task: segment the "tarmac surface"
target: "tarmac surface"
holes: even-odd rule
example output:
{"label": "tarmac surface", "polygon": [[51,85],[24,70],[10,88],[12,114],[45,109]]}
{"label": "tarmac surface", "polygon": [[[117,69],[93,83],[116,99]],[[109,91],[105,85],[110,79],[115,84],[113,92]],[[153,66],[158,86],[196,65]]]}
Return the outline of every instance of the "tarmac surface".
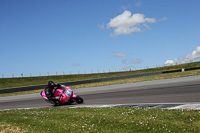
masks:
{"label": "tarmac surface", "polygon": [[[176,109],[177,107],[199,109],[200,101],[200,76],[190,76],[192,77],[176,78],[170,79],[149,81],[134,83],[107,86],[90,88],[76,89],[75,88],[74,93],[81,96],[84,100],[84,104],[65,105],[61,107],[122,107],[140,107],[163,108],[167,108]],[[16,109],[33,108],[39,108],[54,107],[53,105],[47,102],[41,97],[39,93],[34,94],[22,95],[15,96],[0,97],[0,110]]]}

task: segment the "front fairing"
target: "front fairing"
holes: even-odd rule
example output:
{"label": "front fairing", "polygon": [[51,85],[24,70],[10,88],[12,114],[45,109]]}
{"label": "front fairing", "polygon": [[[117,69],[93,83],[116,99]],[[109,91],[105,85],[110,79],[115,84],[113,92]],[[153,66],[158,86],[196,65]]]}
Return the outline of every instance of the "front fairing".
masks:
{"label": "front fairing", "polygon": [[70,99],[73,95],[73,92],[70,87],[63,87],[65,88],[57,89],[56,90],[54,94],[55,97],[61,96],[60,100],[58,100],[62,103],[60,104],[65,104],[66,102],[70,100]]}

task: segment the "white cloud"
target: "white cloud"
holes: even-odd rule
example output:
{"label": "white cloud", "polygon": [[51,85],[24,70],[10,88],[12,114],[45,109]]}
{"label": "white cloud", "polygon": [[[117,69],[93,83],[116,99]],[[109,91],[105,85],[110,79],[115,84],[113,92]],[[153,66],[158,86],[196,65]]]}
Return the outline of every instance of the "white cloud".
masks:
{"label": "white cloud", "polygon": [[119,53],[115,54],[115,57],[123,57],[121,58],[127,57],[127,54],[124,54]]}
{"label": "white cloud", "polygon": [[124,64],[126,64],[128,60],[129,59],[123,59],[122,62]]}
{"label": "white cloud", "polygon": [[135,2],[135,6],[140,7],[142,4],[141,0],[138,0]]}
{"label": "white cloud", "polygon": [[98,24],[98,27],[101,29],[105,29],[104,23],[102,24]]}
{"label": "white cloud", "polygon": [[126,54],[116,53],[114,56],[114,57],[121,58],[121,63],[124,64],[124,67],[120,69],[124,70],[128,70],[129,68],[129,70],[135,66],[132,65],[138,64],[144,61],[141,59],[131,59],[133,58],[126,59],[128,58],[125,58],[129,56]]}
{"label": "white cloud", "polygon": [[126,6],[124,5],[122,5],[121,8],[122,10],[126,10],[132,6],[130,4]]}
{"label": "white cloud", "polygon": [[130,34],[136,32],[141,32],[142,30],[141,31],[141,26],[142,24],[151,23],[155,23],[156,21],[156,19],[154,18],[149,18],[145,17],[145,15],[140,13],[132,14],[130,13],[132,12],[125,10],[127,11],[125,11],[121,14],[109,20],[111,21],[107,24],[108,29],[109,28],[113,28],[114,29],[114,33],[110,35],[113,37],[116,36],[123,34]]}
{"label": "white cloud", "polygon": [[157,20],[160,21],[164,21],[168,20],[168,18],[164,16],[163,18]]}
{"label": "white cloud", "polygon": [[117,36],[121,34],[130,34],[134,32],[141,32],[141,29],[137,27],[129,28],[131,27],[118,27],[114,29],[114,33],[110,35],[112,36],[110,37],[114,37]]}
{"label": "white cloud", "polygon": [[72,64],[72,66],[77,67],[81,65],[77,63],[73,63],[75,64]]}
{"label": "white cloud", "polygon": [[163,64],[166,65],[172,65],[176,64],[176,61],[172,60],[168,60]]}
{"label": "white cloud", "polygon": [[127,63],[134,64],[138,64],[142,62],[142,60],[140,59],[133,59],[135,60],[131,60]]}
{"label": "white cloud", "polygon": [[199,46],[195,49],[197,50],[195,50],[191,53],[190,53],[182,58],[180,59],[175,58],[174,60],[169,60],[165,61],[164,65],[172,65],[181,64],[188,63],[197,59],[200,59],[200,46]]}
{"label": "white cloud", "polygon": [[126,67],[120,68],[123,70],[129,70],[135,66],[128,66]]}
{"label": "white cloud", "polygon": [[152,28],[146,24],[143,24],[143,27],[144,25],[147,29],[151,30]]}
{"label": "white cloud", "polygon": [[121,8],[123,10],[127,10],[134,7],[141,7],[142,5],[142,4],[141,0],[134,0],[133,3],[126,5],[122,5]]}
{"label": "white cloud", "polygon": [[138,64],[142,62],[142,59],[123,59],[122,62],[124,64]]}

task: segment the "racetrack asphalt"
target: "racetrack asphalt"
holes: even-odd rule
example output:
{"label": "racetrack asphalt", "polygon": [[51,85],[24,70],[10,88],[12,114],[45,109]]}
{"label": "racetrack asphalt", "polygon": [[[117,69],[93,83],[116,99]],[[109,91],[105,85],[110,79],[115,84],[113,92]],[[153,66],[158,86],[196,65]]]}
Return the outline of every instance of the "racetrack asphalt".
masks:
{"label": "racetrack asphalt", "polygon": [[[190,77],[178,78],[161,80],[149,81],[134,83],[115,85],[99,87],[88,88],[80,89],[74,89],[74,93],[81,96],[84,100],[84,104],[80,104],[83,106],[108,105],[118,104],[129,105],[135,105],[142,104],[140,105],[148,104],[152,105],[153,104],[166,104],[171,105],[178,104],[176,105],[189,104],[200,104],[200,76],[192,76]],[[48,103],[41,97],[39,93],[34,94],[23,95],[4,97],[0,97],[0,110],[14,109],[25,108],[39,108],[54,107],[52,104]],[[65,105],[61,107],[75,107],[80,105],[75,104],[73,105]]]}

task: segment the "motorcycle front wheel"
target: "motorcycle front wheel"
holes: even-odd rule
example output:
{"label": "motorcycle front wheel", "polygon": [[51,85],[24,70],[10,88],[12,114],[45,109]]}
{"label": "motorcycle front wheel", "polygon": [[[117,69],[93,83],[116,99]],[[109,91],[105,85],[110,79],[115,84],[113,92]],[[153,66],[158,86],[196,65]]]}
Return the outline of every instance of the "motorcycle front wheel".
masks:
{"label": "motorcycle front wheel", "polygon": [[81,97],[77,95],[77,98],[76,96],[75,101],[79,104],[83,103],[84,101]]}

